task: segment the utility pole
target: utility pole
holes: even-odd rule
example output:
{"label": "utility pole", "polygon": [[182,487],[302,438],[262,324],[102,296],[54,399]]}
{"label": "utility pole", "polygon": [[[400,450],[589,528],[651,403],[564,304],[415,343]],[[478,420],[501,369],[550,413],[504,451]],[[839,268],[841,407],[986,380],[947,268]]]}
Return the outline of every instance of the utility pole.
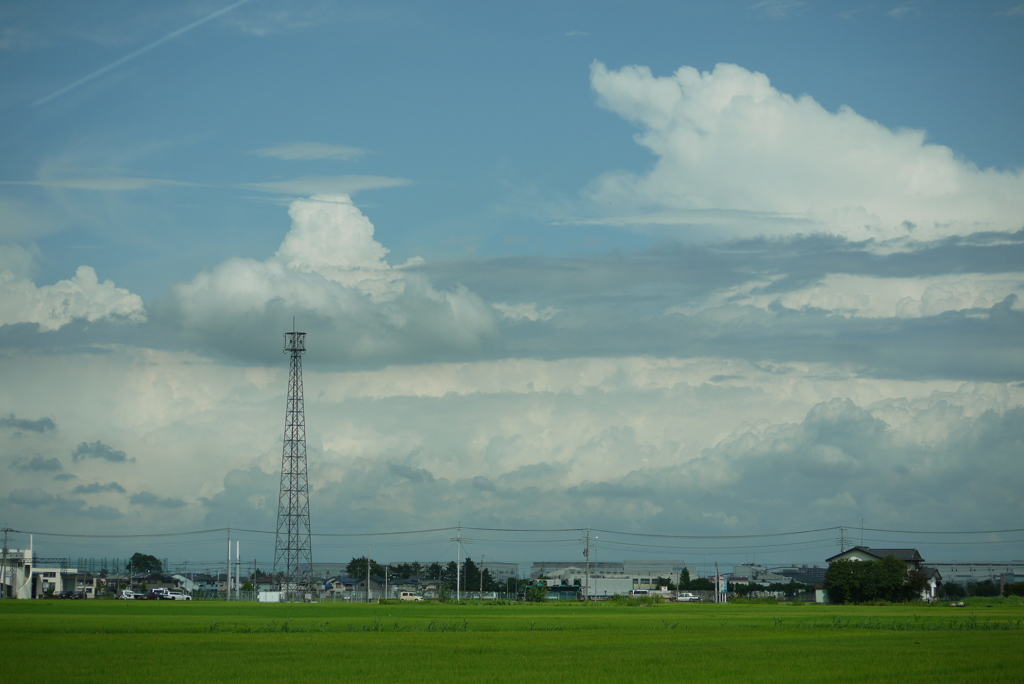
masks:
{"label": "utility pole", "polygon": [[367,548],[366,565],[366,602],[369,603],[370,601],[370,568],[371,564],[370,557],[370,547]]}
{"label": "utility pole", "polygon": [[231,566],[231,529],[230,526],[227,530],[227,555],[225,579],[225,595],[226,601],[230,601]]}
{"label": "utility pole", "polygon": [[841,553],[846,552],[845,531],[845,527],[841,525],[840,529],[841,535]]}
{"label": "utility pole", "polygon": [[456,603],[461,601],[460,593],[461,595],[461,524],[457,529],[457,539],[456,537],[457,545],[457,582]]}
{"label": "utility pole", "polygon": [[482,600],[483,586],[484,559],[484,555],[481,555],[480,570],[480,594],[478,598]]}
{"label": "utility pole", "polygon": [[718,563],[716,559],[715,564],[716,575],[715,580],[715,603],[720,602],[720,578]]}
{"label": "utility pole", "polygon": [[589,584],[590,552],[590,529],[588,525],[586,533],[586,544],[584,552],[585,559],[585,594],[584,601],[590,601]]}
{"label": "utility pole", "polygon": [[2,569],[2,575],[0,575],[0,599],[3,599],[7,598],[8,585],[8,567],[7,563],[8,549],[8,532],[14,531],[9,528],[3,528],[4,540],[2,550],[2,565],[0,565]]}

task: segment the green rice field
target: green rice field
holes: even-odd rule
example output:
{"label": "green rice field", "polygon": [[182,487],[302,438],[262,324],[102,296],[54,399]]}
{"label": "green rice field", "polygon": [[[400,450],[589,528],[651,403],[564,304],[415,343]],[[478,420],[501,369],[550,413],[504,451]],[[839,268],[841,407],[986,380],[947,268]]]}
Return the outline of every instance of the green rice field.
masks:
{"label": "green rice field", "polygon": [[943,605],[869,606],[664,604],[636,606],[595,603],[493,604],[386,603],[382,604],[261,604],[214,602],[7,600],[0,602],[0,662],[6,681],[61,682],[190,682],[194,681],[285,682],[858,682],[1024,682],[1024,605],[995,601],[954,608]]}

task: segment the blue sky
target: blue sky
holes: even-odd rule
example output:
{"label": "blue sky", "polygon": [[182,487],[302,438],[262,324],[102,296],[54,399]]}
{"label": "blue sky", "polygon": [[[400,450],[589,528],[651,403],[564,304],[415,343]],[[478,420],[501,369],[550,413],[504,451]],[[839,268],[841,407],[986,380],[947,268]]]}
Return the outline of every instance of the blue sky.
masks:
{"label": "blue sky", "polygon": [[[17,529],[95,533],[273,526],[286,370],[279,342],[294,315],[309,335],[306,376],[315,531],[408,529],[413,520],[432,526],[567,527],[722,535],[857,525],[894,530],[1002,530],[1023,512],[1020,445],[1024,431],[1024,173],[1023,3],[1017,2],[764,2],[349,3],[252,0],[244,2],[7,2],[0,10],[0,413],[0,522]],[[1021,558],[1021,532],[960,537],[876,537],[874,545],[920,545],[926,558]],[[821,561],[836,549],[831,538],[765,560]],[[525,560],[550,548],[480,544],[490,556]],[[682,546],[657,553],[685,558],[708,550]],[[379,554],[409,560],[401,547]]]}

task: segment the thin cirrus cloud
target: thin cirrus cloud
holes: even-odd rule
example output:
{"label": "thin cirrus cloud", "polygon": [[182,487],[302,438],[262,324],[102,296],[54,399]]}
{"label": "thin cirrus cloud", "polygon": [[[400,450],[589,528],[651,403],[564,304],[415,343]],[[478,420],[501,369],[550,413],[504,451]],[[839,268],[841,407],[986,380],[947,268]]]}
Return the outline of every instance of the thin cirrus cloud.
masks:
{"label": "thin cirrus cloud", "polygon": [[194,187],[198,184],[193,183],[163,179],[123,176],[116,177],[88,177],[60,178],[26,181],[0,181],[0,185],[34,186],[38,187],[102,192],[113,191],[134,191],[145,190],[160,187]]}
{"label": "thin cirrus cloud", "polygon": [[627,216],[635,224],[703,228],[714,235],[832,233],[856,240],[909,238],[920,241],[987,231],[1012,232],[1021,228],[1024,211],[1024,172],[981,169],[956,157],[949,147],[927,142],[923,130],[892,130],[845,107],[831,113],[806,94],[795,98],[772,87],[767,76],[732,64],[719,64],[710,73],[684,66],[669,76],[655,77],[646,66],[627,66],[614,71],[594,61],[590,79],[600,105],[640,127],[636,140],[659,158],[647,173],[611,172],[596,179],[588,191],[595,207],[609,208],[593,220],[613,222]]}
{"label": "thin cirrus cloud", "polygon": [[751,6],[751,9],[762,14],[775,18],[782,18],[804,10],[807,3],[802,0],[763,0]]}
{"label": "thin cirrus cloud", "polygon": [[366,150],[347,146],[313,142],[297,142],[282,144],[270,147],[253,150],[253,154],[263,157],[275,158],[285,160],[329,160],[348,161],[356,159],[366,154]]}
{"label": "thin cirrus cloud", "polygon": [[222,16],[251,1],[252,0],[239,0],[234,3],[213,12],[183,27],[171,32],[139,49],[101,68],[94,71],[66,86],[52,93],[33,102],[33,107],[38,107],[66,94],[102,75],[111,71],[133,60],[157,47],[182,35],[212,20]]}
{"label": "thin cirrus cloud", "polygon": [[404,186],[411,183],[409,179],[382,176],[360,175],[340,175],[338,176],[311,176],[287,180],[245,184],[241,187],[268,193],[298,196],[325,195],[350,195],[360,191]]}

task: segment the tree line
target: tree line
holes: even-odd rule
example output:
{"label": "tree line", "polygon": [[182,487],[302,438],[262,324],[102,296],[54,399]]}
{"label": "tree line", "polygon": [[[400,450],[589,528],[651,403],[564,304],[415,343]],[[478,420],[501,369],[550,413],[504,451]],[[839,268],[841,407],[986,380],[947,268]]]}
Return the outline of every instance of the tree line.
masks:
{"label": "tree line", "polygon": [[347,577],[354,579],[366,578],[368,562],[371,576],[381,579],[385,578],[385,571],[389,580],[416,578],[426,580],[438,580],[455,588],[459,582],[464,591],[480,591],[482,581],[483,591],[505,591],[509,588],[503,583],[496,581],[488,569],[482,569],[469,557],[462,563],[461,574],[455,561],[450,561],[444,565],[438,562],[423,564],[418,562],[384,565],[363,556],[351,559],[346,568]]}

